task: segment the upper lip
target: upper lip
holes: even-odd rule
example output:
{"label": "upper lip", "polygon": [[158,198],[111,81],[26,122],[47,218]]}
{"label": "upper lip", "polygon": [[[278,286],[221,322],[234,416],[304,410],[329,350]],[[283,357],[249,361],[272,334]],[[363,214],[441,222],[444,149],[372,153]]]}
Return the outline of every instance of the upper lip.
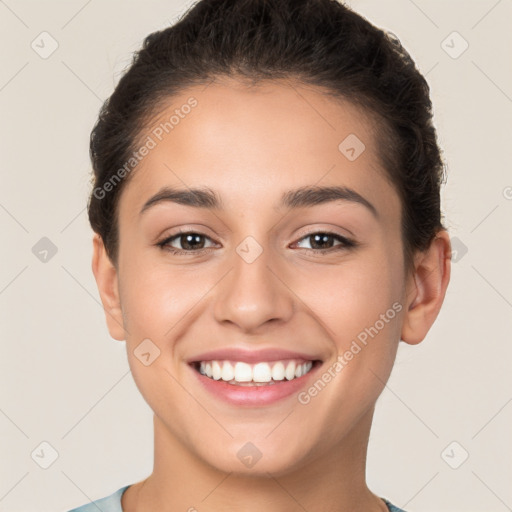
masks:
{"label": "upper lip", "polygon": [[249,363],[266,362],[290,359],[299,359],[315,361],[320,358],[308,354],[280,349],[265,349],[251,350],[232,348],[226,348],[202,353],[188,359],[187,362],[192,363],[201,361],[220,360],[224,360],[239,361]]}

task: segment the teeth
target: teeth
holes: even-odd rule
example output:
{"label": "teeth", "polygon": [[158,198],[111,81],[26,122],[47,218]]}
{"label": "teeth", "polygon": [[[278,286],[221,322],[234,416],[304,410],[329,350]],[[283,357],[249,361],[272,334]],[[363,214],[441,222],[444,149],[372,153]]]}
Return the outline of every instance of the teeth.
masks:
{"label": "teeth", "polygon": [[284,380],[285,376],[285,368],[283,363],[282,362],[278,362],[276,363],[275,363],[272,369],[272,379],[276,381],[280,381]]}
{"label": "teeth", "polygon": [[292,380],[295,376],[295,370],[296,366],[294,362],[289,362],[287,366],[286,365],[285,376],[287,380]]}
{"label": "teeth", "polygon": [[217,361],[213,361],[212,364],[212,375],[214,380],[220,380],[222,375],[222,370],[218,362]]}
{"label": "teeth", "polygon": [[[253,373],[250,365],[246,363],[242,362],[237,362],[235,366],[234,375],[234,379],[238,382],[250,382],[253,377]],[[230,379],[223,379],[224,380],[232,380]]]}
{"label": "teeth", "polygon": [[255,382],[259,382],[261,383],[266,382],[270,382],[272,379],[271,368],[268,363],[259,363],[254,366],[252,380]]}
{"label": "teeth", "polygon": [[275,381],[292,380],[300,377],[308,373],[311,369],[313,365],[313,361],[303,362],[294,360],[270,362],[262,362],[252,365],[244,362],[220,361],[204,361],[200,362],[199,369],[200,373],[215,380],[222,380],[231,384],[252,385],[274,384]]}
{"label": "teeth", "polygon": [[234,369],[232,365],[228,362],[225,362],[222,366],[222,370],[221,377],[223,381],[228,381],[233,380],[234,376]]}

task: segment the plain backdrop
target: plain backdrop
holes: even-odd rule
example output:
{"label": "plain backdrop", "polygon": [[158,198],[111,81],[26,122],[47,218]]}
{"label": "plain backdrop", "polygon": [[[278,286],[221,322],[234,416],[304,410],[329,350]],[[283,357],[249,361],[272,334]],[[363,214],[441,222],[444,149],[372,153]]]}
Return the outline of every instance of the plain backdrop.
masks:
{"label": "plain backdrop", "polygon": [[[0,216],[2,243],[0,274],[1,351],[0,360],[0,512],[65,511],[147,477],[153,468],[152,413],[136,388],[128,368],[124,343],[110,339],[91,268],[92,236],[85,209],[89,187],[88,137],[101,105],[147,34],[172,24],[191,3],[180,0],[72,0],[66,1],[4,0],[0,2],[0,129],[1,159]],[[500,512],[512,509],[512,380],[510,366],[512,359],[512,175],[510,166],[512,115],[512,2],[508,0],[451,1],[431,0],[354,0],[349,4],[373,23],[398,35],[430,83],[436,124],[448,171],[448,181],[442,192],[443,210],[455,250],[450,284],[442,311],[424,342],[414,347],[401,343],[393,373],[378,402],[369,445],[367,478],[373,492],[412,512]]]}

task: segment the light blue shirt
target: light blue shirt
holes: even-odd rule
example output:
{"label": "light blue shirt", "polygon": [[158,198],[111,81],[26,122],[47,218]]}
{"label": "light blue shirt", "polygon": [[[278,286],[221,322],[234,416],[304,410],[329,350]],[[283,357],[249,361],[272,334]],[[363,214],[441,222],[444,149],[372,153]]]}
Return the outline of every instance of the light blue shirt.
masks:
{"label": "light blue shirt", "polygon": [[[123,512],[121,504],[121,499],[122,495],[129,485],[122,487],[109,496],[103,498],[73,509],[67,512]],[[386,498],[381,498],[386,504],[390,512],[407,512],[390,503]]]}
{"label": "light blue shirt", "polygon": [[121,504],[121,499],[123,492],[131,485],[127,485],[122,487],[109,496],[102,498],[81,506],[73,509],[67,512],[123,512]]}

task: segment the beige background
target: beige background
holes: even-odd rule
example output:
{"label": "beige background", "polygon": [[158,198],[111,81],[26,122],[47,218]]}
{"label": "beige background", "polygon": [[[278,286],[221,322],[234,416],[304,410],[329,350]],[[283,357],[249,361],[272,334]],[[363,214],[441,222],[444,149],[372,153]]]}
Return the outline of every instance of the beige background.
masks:
{"label": "beige background", "polygon": [[[0,360],[0,436],[1,442],[0,511],[64,511],[146,477],[152,470],[152,418],[129,373],[124,344],[109,337],[91,269],[91,233],[84,208],[89,188],[88,138],[99,108],[145,35],[170,23],[190,4],[181,0],[123,1],[76,0],[70,1],[0,0],[0,39],[3,60],[0,68],[1,158],[0,218],[2,238],[0,274],[1,355]],[[414,347],[401,344],[393,374],[378,403],[369,449],[368,480],[371,490],[410,512],[478,511],[497,512],[512,510],[512,379],[510,370],[512,318],[512,177],[510,155],[512,126],[511,1],[353,0],[350,5],[377,25],[397,34],[431,84],[436,123],[448,166],[448,182],[443,193],[443,205],[449,230],[458,251],[444,308],[424,343]],[[59,43],[56,52],[44,60],[30,45],[45,30]],[[50,238],[58,252],[44,264],[31,250],[42,237]],[[59,456],[46,470],[38,465],[50,462],[51,448],[39,445],[46,440]],[[455,59],[466,40],[470,47]],[[451,468],[461,463],[466,451],[470,457],[456,469]]]}

